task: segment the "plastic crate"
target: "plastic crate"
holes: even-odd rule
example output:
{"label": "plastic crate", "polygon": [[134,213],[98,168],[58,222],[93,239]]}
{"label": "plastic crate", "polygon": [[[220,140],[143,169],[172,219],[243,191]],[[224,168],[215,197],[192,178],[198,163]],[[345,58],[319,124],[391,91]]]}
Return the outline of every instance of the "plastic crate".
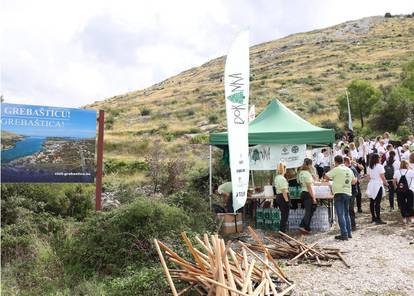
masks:
{"label": "plastic crate", "polygon": [[271,219],[271,213],[273,209],[269,208],[265,208],[264,210],[263,208],[264,215],[264,219],[269,220]]}
{"label": "plastic crate", "polygon": [[256,228],[259,229],[264,229],[265,227],[265,220],[263,219],[256,219]]}
{"label": "plastic crate", "polygon": [[273,228],[273,221],[271,220],[265,220],[265,227],[263,227],[267,230],[272,230]]}
{"label": "plastic crate", "polygon": [[280,229],[280,221],[273,221],[272,226],[272,230],[275,231],[279,231]]}
{"label": "plastic crate", "polygon": [[279,209],[271,209],[271,220],[280,220],[281,214]]}
{"label": "plastic crate", "polygon": [[264,210],[266,209],[261,208],[257,208],[256,211],[256,219],[264,219]]}

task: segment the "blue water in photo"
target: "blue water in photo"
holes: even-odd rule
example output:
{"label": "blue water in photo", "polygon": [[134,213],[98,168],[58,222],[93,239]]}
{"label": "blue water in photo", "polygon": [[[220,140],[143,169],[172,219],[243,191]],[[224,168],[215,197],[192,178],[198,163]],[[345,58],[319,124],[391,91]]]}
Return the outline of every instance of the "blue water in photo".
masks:
{"label": "blue water in photo", "polygon": [[1,162],[3,163],[7,163],[18,158],[28,156],[41,151],[42,149],[42,145],[46,138],[44,137],[29,137],[17,142],[15,147],[10,149],[4,150],[1,153]]}

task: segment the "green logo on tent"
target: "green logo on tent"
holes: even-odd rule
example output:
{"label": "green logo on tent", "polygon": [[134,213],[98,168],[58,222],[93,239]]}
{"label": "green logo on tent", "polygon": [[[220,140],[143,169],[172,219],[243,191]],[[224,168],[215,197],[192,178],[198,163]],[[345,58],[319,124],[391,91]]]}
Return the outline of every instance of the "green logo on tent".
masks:
{"label": "green logo on tent", "polygon": [[235,93],[227,97],[227,99],[234,103],[241,104],[242,104],[245,98],[242,91]]}

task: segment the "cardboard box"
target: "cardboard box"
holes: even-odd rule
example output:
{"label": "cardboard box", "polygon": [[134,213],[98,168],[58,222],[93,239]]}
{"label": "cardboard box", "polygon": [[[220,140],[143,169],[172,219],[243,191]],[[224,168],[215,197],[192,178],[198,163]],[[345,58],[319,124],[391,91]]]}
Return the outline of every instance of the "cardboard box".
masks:
{"label": "cardboard box", "polygon": [[221,234],[230,234],[243,232],[243,228],[242,213],[238,213],[235,215],[232,213],[218,213],[217,216],[220,221],[224,219],[220,230]]}

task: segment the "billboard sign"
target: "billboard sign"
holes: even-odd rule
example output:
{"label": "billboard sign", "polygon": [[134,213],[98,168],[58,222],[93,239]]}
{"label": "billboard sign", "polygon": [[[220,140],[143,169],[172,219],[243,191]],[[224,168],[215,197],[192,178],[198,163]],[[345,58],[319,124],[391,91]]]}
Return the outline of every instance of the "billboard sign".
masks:
{"label": "billboard sign", "polygon": [[8,182],[12,183],[19,182],[82,183],[94,182],[95,172],[96,111],[70,108],[1,103],[1,182]]}

